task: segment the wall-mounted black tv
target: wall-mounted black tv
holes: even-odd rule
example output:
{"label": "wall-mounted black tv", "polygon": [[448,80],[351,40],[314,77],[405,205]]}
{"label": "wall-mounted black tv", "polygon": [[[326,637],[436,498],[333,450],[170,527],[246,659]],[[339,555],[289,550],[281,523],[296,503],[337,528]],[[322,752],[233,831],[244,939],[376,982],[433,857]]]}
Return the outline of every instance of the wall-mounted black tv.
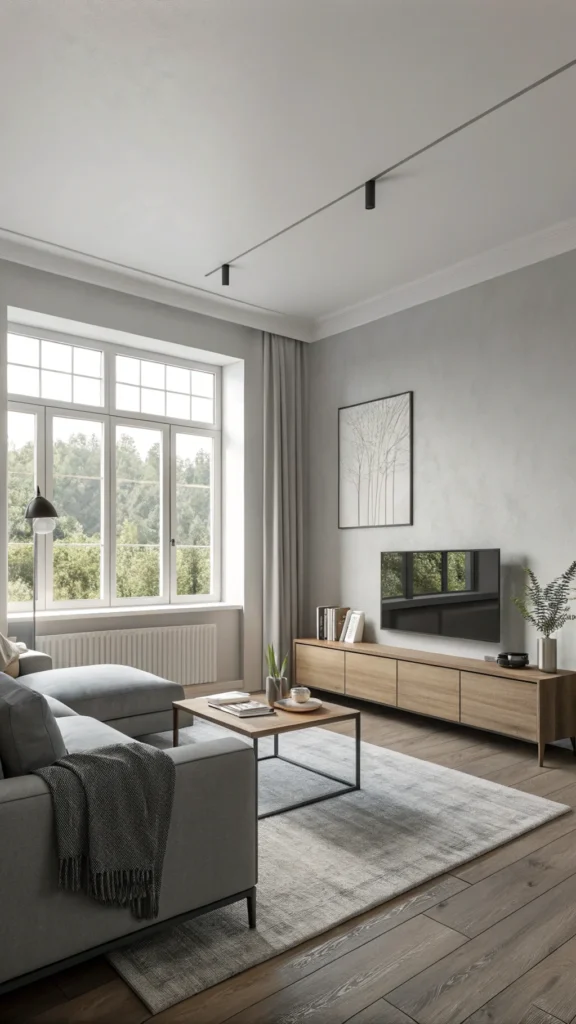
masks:
{"label": "wall-mounted black tv", "polygon": [[500,549],[477,549],[473,550],[440,550],[381,553],[381,628],[489,642],[500,642]]}

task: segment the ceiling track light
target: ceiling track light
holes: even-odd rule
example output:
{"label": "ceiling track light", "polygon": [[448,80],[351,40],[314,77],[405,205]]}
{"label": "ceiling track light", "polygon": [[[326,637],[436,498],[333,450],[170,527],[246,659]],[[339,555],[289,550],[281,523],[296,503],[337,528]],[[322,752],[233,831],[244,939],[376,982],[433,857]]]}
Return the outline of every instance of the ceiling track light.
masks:
{"label": "ceiling track light", "polygon": [[375,209],[376,203],[376,179],[371,179],[365,182],[365,210],[371,210]]}
{"label": "ceiling track light", "polygon": [[221,271],[221,282],[222,286],[229,286],[230,280],[230,264],[222,264]]}

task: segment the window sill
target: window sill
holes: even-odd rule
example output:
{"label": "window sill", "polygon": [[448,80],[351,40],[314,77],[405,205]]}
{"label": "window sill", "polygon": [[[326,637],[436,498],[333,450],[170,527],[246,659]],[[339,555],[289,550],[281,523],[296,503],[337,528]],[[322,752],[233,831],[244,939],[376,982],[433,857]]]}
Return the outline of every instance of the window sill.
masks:
{"label": "window sill", "polygon": [[[243,610],[243,605],[222,602],[201,603],[174,605],[147,605],[81,609],[76,608],[60,610],[37,611],[36,616],[37,623],[47,623],[51,621],[58,621],[76,619],[102,621],[113,618],[130,617],[164,614],[169,615],[177,615],[183,613]],[[8,622],[23,622],[32,620],[32,612],[9,612],[8,617]]]}

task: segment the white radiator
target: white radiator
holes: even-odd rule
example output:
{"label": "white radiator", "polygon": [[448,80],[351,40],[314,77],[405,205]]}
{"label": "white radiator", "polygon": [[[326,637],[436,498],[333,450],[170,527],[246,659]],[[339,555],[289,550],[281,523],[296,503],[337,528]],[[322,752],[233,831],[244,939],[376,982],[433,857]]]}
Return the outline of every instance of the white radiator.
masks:
{"label": "white radiator", "polygon": [[72,667],[107,663],[129,665],[185,685],[213,682],[217,679],[216,636],[216,625],[212,624],[171,626],[139,629],[107,630],[37,637],[37,649],[51,655],[55,668]]}

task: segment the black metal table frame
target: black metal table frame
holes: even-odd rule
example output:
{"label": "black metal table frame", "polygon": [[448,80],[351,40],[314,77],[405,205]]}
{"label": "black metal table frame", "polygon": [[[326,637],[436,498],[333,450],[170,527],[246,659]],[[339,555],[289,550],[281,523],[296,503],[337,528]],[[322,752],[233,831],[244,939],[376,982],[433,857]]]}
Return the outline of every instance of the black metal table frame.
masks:
{"label": "black metal table frame", "polygon": [[342,795],[360,790],[361,786],[361,717],[359,713],[354,716],[355,726],[355,779],[353,783],[327,772],[311,767],[279,753],[279,733],[273,735],[274,745],[274,753],[262,757],[258,757],[258,749],[259,739],[267,739],[271,737],[253,737],[253,744],[256,767],[256,791],[258,795],[258,764],[263,761],[276,759],[295,766],[336,783],[340,783],[342,788],[330,793],[323,794],[300,801],[269,811],[258,814],[258,820],[260,820],[330,799]]}

